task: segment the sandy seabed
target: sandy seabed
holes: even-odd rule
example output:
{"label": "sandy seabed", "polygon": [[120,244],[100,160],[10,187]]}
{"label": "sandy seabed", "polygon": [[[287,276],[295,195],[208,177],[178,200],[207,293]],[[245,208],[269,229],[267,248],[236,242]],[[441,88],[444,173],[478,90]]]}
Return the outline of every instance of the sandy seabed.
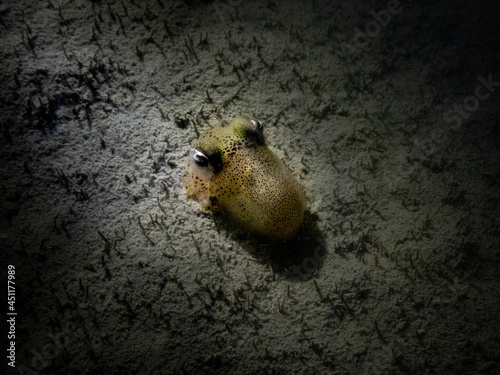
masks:
{"label": "sandy seabed", "polygon": [[[4,374],[499,374],[500,358],[500,193],[500,34],[498,1],[440,1],[428,6],[415,1],[164,1],[10,1],[0,2],[1,106],[0,170],[1,202],[0,233],[2,285],[7,289],[9,264],[14,266],[15,300],[10,306],[16,314],[12,340],[3,335],[3,353],[14,343],[14,360],[2,356]],[[240,115],[258,118],[264,125],[268,144],[300,181],[308,200],[304,226],[293,241],[270,243],[231,226],[226,218],[202,212],[198,203],[187,199],[180,181],[190,145],[200,132]]]}

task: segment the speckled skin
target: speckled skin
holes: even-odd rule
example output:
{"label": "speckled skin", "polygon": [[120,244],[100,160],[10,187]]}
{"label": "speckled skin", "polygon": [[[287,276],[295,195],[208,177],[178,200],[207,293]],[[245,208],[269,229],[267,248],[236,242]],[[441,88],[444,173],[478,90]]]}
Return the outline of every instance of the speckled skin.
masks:
{"label": "speckled skin", "polygon": [[[282,239],[288,238],[296,233],[302,222],[305,209],[305,197],[301,187],[290,171],[267,146],[264,138],[262,126],[258,121],[238,117],[226,127],[216,127],[202,134],[194,145],[195,150],[190,152],[183,181],[188,196],[200,200],[204,209],[216,211],[221,210],[226,211],[246,228],[259,235]],[[197,151],[203,153],[196,157]]]}

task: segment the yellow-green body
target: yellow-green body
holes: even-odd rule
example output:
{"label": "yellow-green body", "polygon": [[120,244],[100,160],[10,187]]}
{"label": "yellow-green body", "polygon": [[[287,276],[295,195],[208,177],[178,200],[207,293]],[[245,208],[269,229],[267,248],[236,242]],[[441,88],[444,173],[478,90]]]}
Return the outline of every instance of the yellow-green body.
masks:
{"label": "yellow-green body", "polygon": [[296,233],[302,222],[305,209],[305,197],[300,185],[290,171],[276,155],[268,148],[263,136],[262,127],[257,121],[244,118],[237,118],[226,127],[216,127],[202,134],[193,147],[207,157],[207,165],[199,165],[193,157],[193,151],[190,155],[183,181],[188,196],[200,200],[204,209],[216,211],[222,210],[227,212],[245,228],[263,236],[285,239]]}

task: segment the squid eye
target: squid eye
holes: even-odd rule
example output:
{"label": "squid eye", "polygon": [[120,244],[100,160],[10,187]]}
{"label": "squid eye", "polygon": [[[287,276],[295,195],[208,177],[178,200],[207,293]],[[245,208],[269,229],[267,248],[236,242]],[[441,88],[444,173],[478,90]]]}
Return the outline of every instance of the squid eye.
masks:
{"label": "squid eye", "polygon": [[252,119],[251,121],[255,128],[256,129],[249,129],[247,132],[247,138],[259,145],[265,145],[265,138],[263,132],[263,126],[260,122],[260,121]]}
{"label": "squid eye", "polygon": [[198,165],[204,167],[208,166],[208,158],[201,152],[195,149],[192,149],[191,151],[194,162]]}
{"label": "squid eye", "polygon": [[257,130],[259,133],[263,132],[263,126],[260,121],[253,119],[251,121],[255,126]]}

